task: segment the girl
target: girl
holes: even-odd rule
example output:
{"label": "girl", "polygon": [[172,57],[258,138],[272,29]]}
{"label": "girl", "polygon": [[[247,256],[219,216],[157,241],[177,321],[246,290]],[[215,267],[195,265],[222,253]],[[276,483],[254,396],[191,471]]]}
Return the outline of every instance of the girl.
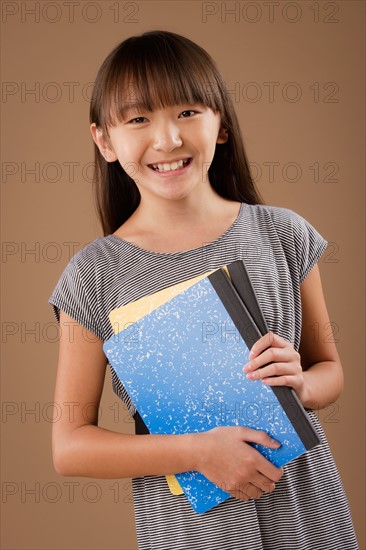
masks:
{"label": "girl", "polygon": [[[107,56],[98,73],[90,108],[90,128],[95,145],[96,202],[104,234],[85,247],[69,261],[49,300],[61,328],[55,402],[60,403],[77,402],[72,419],[66,412],[53,425],[53,458],[56,471],[61,475],[103,478],[132,478],[138,544],[140,549],[280,550],[352,550],[357,548],[348,502],[335,464],[315,411],[338,399],[343,387],[342,368],[335,344],[325,337],[329,321],[317,263],[328,243],[306,219],[289,209],[265,205],[251,178],[238,121],[222,79],[211,57],[200,47],[184,37],[171,32],[153,31],[126,39]],[[243,376],[261,379],[266,384],[291,386],[296,391],[321,439],[321,444],[279,469],[270,463],[250,443],[255,442],[275,448],[277,444],[266,433],[238,426],[220,427],[205,432],[180,435],[121,434],[98,427],[98,412],[107,362],[101,346],[114,332],[107,316],[111,310],[179,282],[207,272],[238,259],[244,260],[270,330],[251,349],[250,362],[243,366]],[[185,496],[171,494],[164,475],[197,470],[232,496],[204,514],[195,514]],[[113,388],[134,416],[134,406],[111,366]],[[83,412],[90,403],[96,404],[93,416],[86,418]],[[319,338],[313,339],[313,325],[320,327]]]}

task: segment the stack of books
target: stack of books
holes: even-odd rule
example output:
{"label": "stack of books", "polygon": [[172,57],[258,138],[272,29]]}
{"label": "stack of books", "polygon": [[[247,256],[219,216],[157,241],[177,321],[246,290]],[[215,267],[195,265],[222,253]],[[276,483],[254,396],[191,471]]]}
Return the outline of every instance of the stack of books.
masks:
{"label": "stack of books", "polygon": [[[250,443],[276,466],[282,466],[318,444],[320,440],[294,390],[288,387],[271,387],[258,380],[248,380],[242,369],[248,358],[251,347],[260,337],[269,331],[243,261],[239,260],[169,287],[112,311],[109,316],[114,332],[113,336],[104,342],[103,349],[108,359],[127,391],[145,427],[145,433],[158,434],[180,434],[207,431],[218,426],[243,426],[264,431],[282,444],[278,450]],[[166,476],[171,492],[176,495],[184,493],[195,513],[203,513],[232,496],[195,470]]]}

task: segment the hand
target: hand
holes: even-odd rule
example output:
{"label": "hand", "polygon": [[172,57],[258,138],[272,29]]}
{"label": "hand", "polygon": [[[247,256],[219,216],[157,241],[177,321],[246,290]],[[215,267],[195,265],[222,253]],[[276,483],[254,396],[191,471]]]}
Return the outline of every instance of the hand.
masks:
{"label": "hand", "polygon": [[260,338],[252,347],[249,356],[250,361],[243,367],[243,371],[247,374],[248,379],[259,380],[271,386],[289,386],[293,388],[300,399],[305,394],[305,386],[300,354],[294,348],[292,343],[272,332],[269,332]]}
{"label": "hand", "polygon": [[199,446],[193,446],[196,450],[196,459],[195,470],[200,472],[223,490],[240,500],[246,501],[252,498],[260,498],[264,491],[271,492],[275,490],[275,482],[279,481],[283,474],[283,469],[275,466],[269,461],[256,449],[246,442],[254,442],[275,449],[281,445],[263,431],[237,426],[220,426],[205,432],[193,434]]}

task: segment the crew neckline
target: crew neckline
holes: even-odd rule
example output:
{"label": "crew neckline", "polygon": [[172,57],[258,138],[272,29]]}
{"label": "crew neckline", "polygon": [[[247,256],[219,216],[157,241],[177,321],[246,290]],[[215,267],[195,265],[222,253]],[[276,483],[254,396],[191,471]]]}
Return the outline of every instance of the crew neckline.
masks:
{"label": "crew neckline", "polygon": [[145,254],[150,255],[161,257],[173,257],[179,255],[187,254],[199,251],[210,247],[220,242],[228,236],[236,227],[241,217],[245,206],[248,204],[243,202],[240,205],[239,211],[237,217],[225,232],[220,235],[219,237],[212,241],[204,244],[198,247],[186,250],[173,252],[158,252],[146,249],[143,248],[114,234],[110,234],[105,237],[107,239],[111,239],[116,242],[119,242],[135,250]]}

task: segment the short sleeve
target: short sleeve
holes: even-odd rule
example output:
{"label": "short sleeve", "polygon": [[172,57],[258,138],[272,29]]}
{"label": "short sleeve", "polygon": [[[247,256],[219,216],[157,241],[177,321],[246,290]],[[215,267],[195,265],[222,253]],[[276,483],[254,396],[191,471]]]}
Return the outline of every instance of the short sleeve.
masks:
{"label": "short sleeve", "polygon": [[299,280],[300,284],[304,281],[308,274],[324,252],[328,245],[328,241],[319,233],[311,223],[297,213],[293,212],[292,220],[292,229],[299,273]]}
{"label": "short sleeve", "polygon": [[269,207],[273,223],[286,255],[288,263],[292,273],[296,274],[296,280],[301,284],[328,246],[328,242],[317,230],[311,223],[299,214],[291,209],[279,207]]}
{"label": "short sleeve", "polygon": [[58,323],[60,322],[60,309],[72,317],[76,321],[94,334],[99,338],[103,340],[103,336],[100,325],[97,321],[97,314],[91,295],[87,293],[77,261],[81,253],[77,253],[70,261],[64,270],[53,291],[48,301],[53,307],[54,314]]}

